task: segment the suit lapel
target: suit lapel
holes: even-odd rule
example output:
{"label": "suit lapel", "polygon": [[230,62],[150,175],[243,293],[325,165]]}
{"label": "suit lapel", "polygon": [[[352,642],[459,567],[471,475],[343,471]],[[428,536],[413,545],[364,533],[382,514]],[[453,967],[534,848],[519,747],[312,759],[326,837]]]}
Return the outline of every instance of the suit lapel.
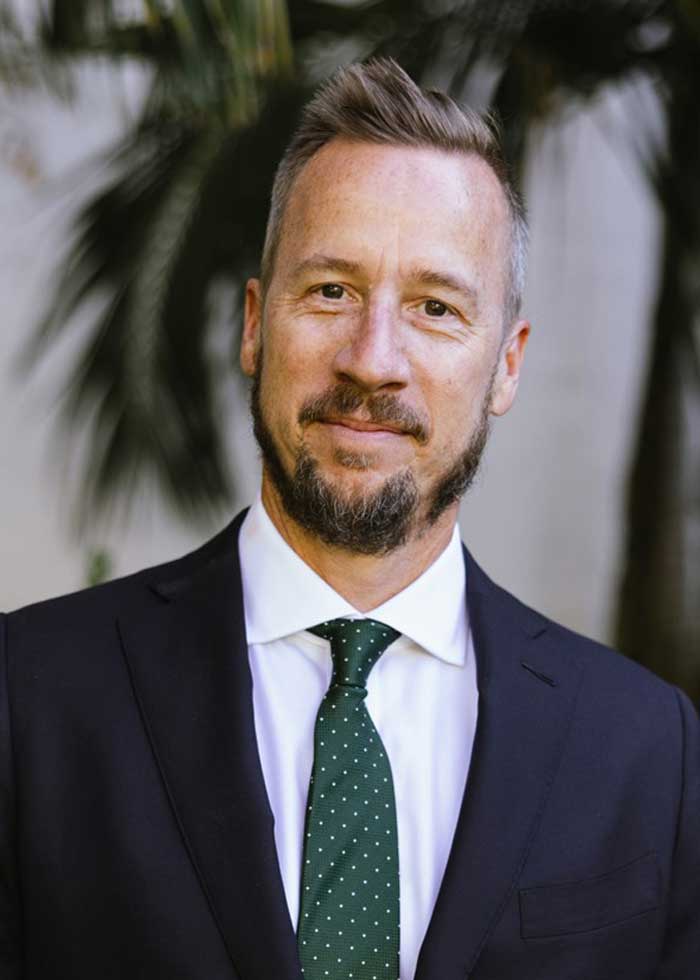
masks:
{"label": "suit lapel", "polygon": [[546,621],[494,586],[465,551],[469,619],[476,653],[479,691],[479,715],[470,771],[453,844],[438,898],[419,958],[415,980],[461,980],[472,975],[480,953],[514,888],[528,853],[558,767],[580,683],[580,668],[566,658],[548,630]]}
{"label": "suit lapel", "polygon": [[289,916],[275,849],[272,818],[257,750],[237,548],[238,530],[244,514],[191,560],[185,558],[185,574],[177,580],[154,583],[147,608],[119,622],[126,656],[144,722],[176,819],[234,966],[241,980],[262,980],[269,977],[301,978],[294,931]]}

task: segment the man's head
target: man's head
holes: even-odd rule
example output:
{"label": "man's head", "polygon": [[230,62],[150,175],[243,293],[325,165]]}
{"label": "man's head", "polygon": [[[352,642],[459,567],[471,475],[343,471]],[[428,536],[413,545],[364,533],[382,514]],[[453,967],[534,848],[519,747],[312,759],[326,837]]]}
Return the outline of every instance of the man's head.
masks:
{"label": "man's head", "polygon": [[439,93],[422,92],[394,62],[382,61],[341,70],[311,102],[277,172],[263,258],[261,283],[249,282],[241,357],[244,370],[254,378],[253,406],[256,434],[263,450],[264,478],[293,519],[328,543],[356,552],[383,554],[456,512],[457,501],[473,477],[486,439],[489,415],[505,413],[513,399],[529,325],[516,319],[522,290],[526,233],[523,208],[510,186],[495,134],[482,120]]}

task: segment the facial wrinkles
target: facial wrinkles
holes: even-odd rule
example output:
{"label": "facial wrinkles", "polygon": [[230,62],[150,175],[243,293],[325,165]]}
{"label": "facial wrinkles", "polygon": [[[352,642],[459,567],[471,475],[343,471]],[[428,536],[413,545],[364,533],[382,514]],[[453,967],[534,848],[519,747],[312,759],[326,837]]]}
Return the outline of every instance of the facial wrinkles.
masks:
{"label": "facial wrinkles", "polygon": [[[436,336],[459,341],[475,354],[492,340],[480,327],[483,322],[492,320],[494,295],[484,280],[493,276],[494,253],[499,247],[493,232],[495,213],[494,188],[483,184],[478,168],[464,168],[464,185],[448,194],[440,179],[431,178],[435,189],[427,208],[425,204],[428,186],[419,166],[413,166],[411,159],[393,159],[390,165],[376,171],[370,186],[360,181],[358,192],[353,194],[353,182],[357,175],[357,161],[343,160],[338,170],[338,157],[310,163],[319,169],[297,188],[298,198],[286,218],[293,219],[287,244],[288,250],[297,237],[308,245],[304,252],[337,255],[359,263],[361,272],[354,278],[338,274],[338,280],[356,288],[361,303],[364,337],[355,331],[355,342],[382,341],[372,355],[392,357],[399,353],[391,347],[401,343],[403,356],[421,358]],[[430,297],[431,287],[409,287],[410,271],[415,266],[458,273],[472,282],[487,302],[475,330],[471,331],[455,318],[435,318],[435,325],[416,334],[404,321],[406,297]],[[319,194],[319,186],[331,189]]]}
{"label": "facial wrinkles", "polygon": [[[488,192],[474,193],[469,183],[455,200],[447,218],[445,214],[445,201],[439,195],[433,210],[416,209],[415,188],[409,188],[401,180],[392,193],[397,202],[390,221],[385,221],[385,241],[375,275],[394,285],[399,309],[402,301],[402,284],[411,285],[411,271],[416,268],[444,272],[454,272],[469,282],[484,303],[479,321],[493,317],[493,308],[499,309],[503,293],[500,282],[493,282],[493,277],[501,278],[500,237],[492,195]],[[425,285],[410,290],[423,298],[437,292],[441,301],[455,305],[469,318],[474,313],[465,297],[449,297],[438,288]],[[440,333],[448,333],[463,341],[469,339],[445,319],[435,324]]]}
{"label": "facial wrinkles", "polygon": [[[371,296],[391,274],[400,282],[413,258],[428,267],[460,264],[484,299],[484,310],[489,320],[499,319],[504,295],[504,258],[508,247],[509,213],[499,184],[487,165],[473,156],[458,160],[460,177],[456,186],[448,168],[443,181],[439,172],[426,172],[424,151],[387,150],[378,167],[373,156],[371,169],[361,154],[370,152],[367,147],[353,146],[347,156],[339,151],[339,143],[331,143],[309,162],[290,199],[283,229],[281,251],[295,250],[297,241],[306,242],[310,252],[345,255],[361,262],[368,278],[363,287]],[[358,169],[365,165],[365,174],[358,183]]]}

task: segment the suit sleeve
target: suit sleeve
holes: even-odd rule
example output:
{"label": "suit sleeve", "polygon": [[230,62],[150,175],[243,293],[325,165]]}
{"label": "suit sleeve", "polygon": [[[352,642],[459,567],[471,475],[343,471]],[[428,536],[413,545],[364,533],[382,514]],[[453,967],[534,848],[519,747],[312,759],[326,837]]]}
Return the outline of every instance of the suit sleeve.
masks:
{"label": "suit sleeve", "polygon": [[683,780],[682,799],[677,830],[676,844],[669,888],[669,915],[663,957],[655,980],[685,980],[696,975],[700,961],[700,719],[690,700],[679,691],[678,695],[683,741]]}
{"label": "suit sleeve", "polygon": [[8,685],[7,617],[0,613],[0,976],[5,980],[21,980],[20,908],[15,852],[15,798]]}

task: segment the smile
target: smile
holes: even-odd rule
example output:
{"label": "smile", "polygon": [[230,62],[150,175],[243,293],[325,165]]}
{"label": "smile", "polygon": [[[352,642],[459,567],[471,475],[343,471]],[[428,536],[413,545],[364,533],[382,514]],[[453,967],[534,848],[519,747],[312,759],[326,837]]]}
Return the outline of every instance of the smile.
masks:
{"label": "smile", "polygon": [[361,420],[349,419],[328,419],[320,423],[334,434],[355,441],[379,441],[407,435],[403,430],[385,423],[379,424]]}

